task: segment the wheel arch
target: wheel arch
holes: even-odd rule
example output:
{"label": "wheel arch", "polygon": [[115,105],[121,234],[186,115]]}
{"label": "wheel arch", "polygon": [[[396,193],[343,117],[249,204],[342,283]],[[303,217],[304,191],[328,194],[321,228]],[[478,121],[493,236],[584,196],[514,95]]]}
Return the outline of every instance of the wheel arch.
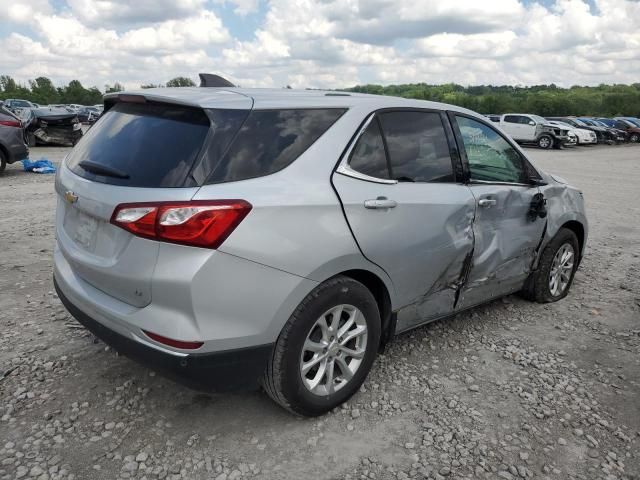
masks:
{"label": "wheel arch", "polygon": [[373,295],[379,308],[381,320],[381,325],[380,350],[382,351],[395,332],[396,318],[394,311],[393,313],[390,293],[384,281],[377,275],[369,270],[361,269],[351,269],[339,273],[339,275],[346,276],[363,284]]}
{"label": "wheel arch", "polygon": [[8,149],[4,144],[0,143],[0,153],[3,154],[5,160],[7,164],[9,164],[11,159],[11,156]]}
{"label": "wheel arch", "polygon": [[576,236],[578,240],[579,248],[579,259],[581,259],[583,253],[585,241],[585,228],[583,224],[576,220],[569,220],[561,225],[560,228],[565,228],[571,230]]}

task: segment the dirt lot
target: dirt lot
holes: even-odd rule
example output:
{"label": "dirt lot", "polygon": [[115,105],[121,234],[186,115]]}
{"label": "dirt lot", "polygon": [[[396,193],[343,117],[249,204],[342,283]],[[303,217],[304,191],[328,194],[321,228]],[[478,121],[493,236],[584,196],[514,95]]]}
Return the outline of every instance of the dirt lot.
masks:
{"label": "dirt lot", "polygon": [[[51,290],[54,208],[53,177],[26,173],[14,164],[0,181],[0,373],[9,372],[0,382],[0,479],[30,478],[45,479],[200,479],[399,478],[640,479],[640,146],[582,148],[560,151],[527,150],[542,168],[566,178],[584,190],[591,221],[589,249],[568,299],[549,305],[531,304],[513,295],[447,321],[437,322],[396,339],[376,363],[361,392],[343,408],[315,420],[295,418],[271,402],[263,393],[209,396],[185,389],[115,354],[83,330],[67,314]],[[43,156],[59,162],[66,149],[32,149],[32,160]]]}

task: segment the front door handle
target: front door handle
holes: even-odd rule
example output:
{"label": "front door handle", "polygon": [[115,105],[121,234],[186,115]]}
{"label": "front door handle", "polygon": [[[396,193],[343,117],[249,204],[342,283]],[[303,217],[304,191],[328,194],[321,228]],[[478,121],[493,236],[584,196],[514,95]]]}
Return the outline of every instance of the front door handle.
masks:
{"label": "front door handle", "polygon": [[370,209],[384,209],[395,208],[397,205],[397,201],[391,200],[386,197],[380,196],[375,199],[365,200],[364,204],[365,208]]}
{"label": "front door handle", "polygon": [[483,198],[478,201],[478,205],[481,207],[488,208],[497,204],[497,200],[495,199],[487,198]]}

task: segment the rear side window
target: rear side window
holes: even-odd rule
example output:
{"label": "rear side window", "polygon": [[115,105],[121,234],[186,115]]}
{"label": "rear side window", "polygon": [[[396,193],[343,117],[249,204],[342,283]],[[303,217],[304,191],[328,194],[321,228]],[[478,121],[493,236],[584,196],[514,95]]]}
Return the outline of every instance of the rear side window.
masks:
{"label": "rear side window", "polygon": [[512,115],[508,115],[504,117],[504,121],[508,123],[520,123],[520,117],[518,116]]}
{"label": "rear side window", "polygon": [[[148,104],[118,103],[111,108],[75,147],[67,159],[67,165],[74,173],[96,182],[133,187],[177,187],[188,186],[189,173],[199,156],[210,128],[210,121],[203,110],[168,105]],[[87,168],[81,167],[84,161]]]}
{"label": "rear side window", "polygon": [[350,168],[358,172],[372,177],[384,179],[389,179],[389,173],[384,144],[379,126],[378,120],[374,117],[373,119],[360,137],[351,154],[349,161]]}
{"label": "rear side window", "polygon": [[207,182],[211,184],[248,179],[272,174],[288,166],[310,147],[321,135],[327,131],[346,110],[342,109],[284,109],[282,110],[255,110],[250,113],[226,154],[214,169]]}
{"label": "rear side window", "polygon": [[449,146],[440,114],[432,112],[399,111],[380,114],[380,119],[384,136],[388,149],[392,178],[399,181],[414,182],[454,182],[453,169]]}

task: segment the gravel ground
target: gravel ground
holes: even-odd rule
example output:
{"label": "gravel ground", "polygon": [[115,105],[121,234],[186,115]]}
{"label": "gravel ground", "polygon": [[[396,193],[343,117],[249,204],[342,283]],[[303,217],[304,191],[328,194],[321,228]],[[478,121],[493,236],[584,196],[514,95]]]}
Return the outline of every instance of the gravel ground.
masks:
{"label": "gravel ground", "polygon": [[[584,190],[591,221],[590,247],[568,298],[550,305],[532,304],[513,295],[445,321],[437,322],[397,338],[378,360],[361,391],[344,407],[318,419],[297,419],[276,406],[262,393],[210,396],[191,391],[162,378],[111,351],[75,323],[54,295],[51,282],[54,208],[53,177],[26,173],[14,164],[0,181],[0,362],[0,479],[249,479],[341,478],[346,479],[466,478],[517,479],[640,479],[640,186],[640,146],[619,146],[553,151],[527,150],[540,166],[567,179]],[[59,162],[67,149],[32,149],[33,160],[43,156]]]}

